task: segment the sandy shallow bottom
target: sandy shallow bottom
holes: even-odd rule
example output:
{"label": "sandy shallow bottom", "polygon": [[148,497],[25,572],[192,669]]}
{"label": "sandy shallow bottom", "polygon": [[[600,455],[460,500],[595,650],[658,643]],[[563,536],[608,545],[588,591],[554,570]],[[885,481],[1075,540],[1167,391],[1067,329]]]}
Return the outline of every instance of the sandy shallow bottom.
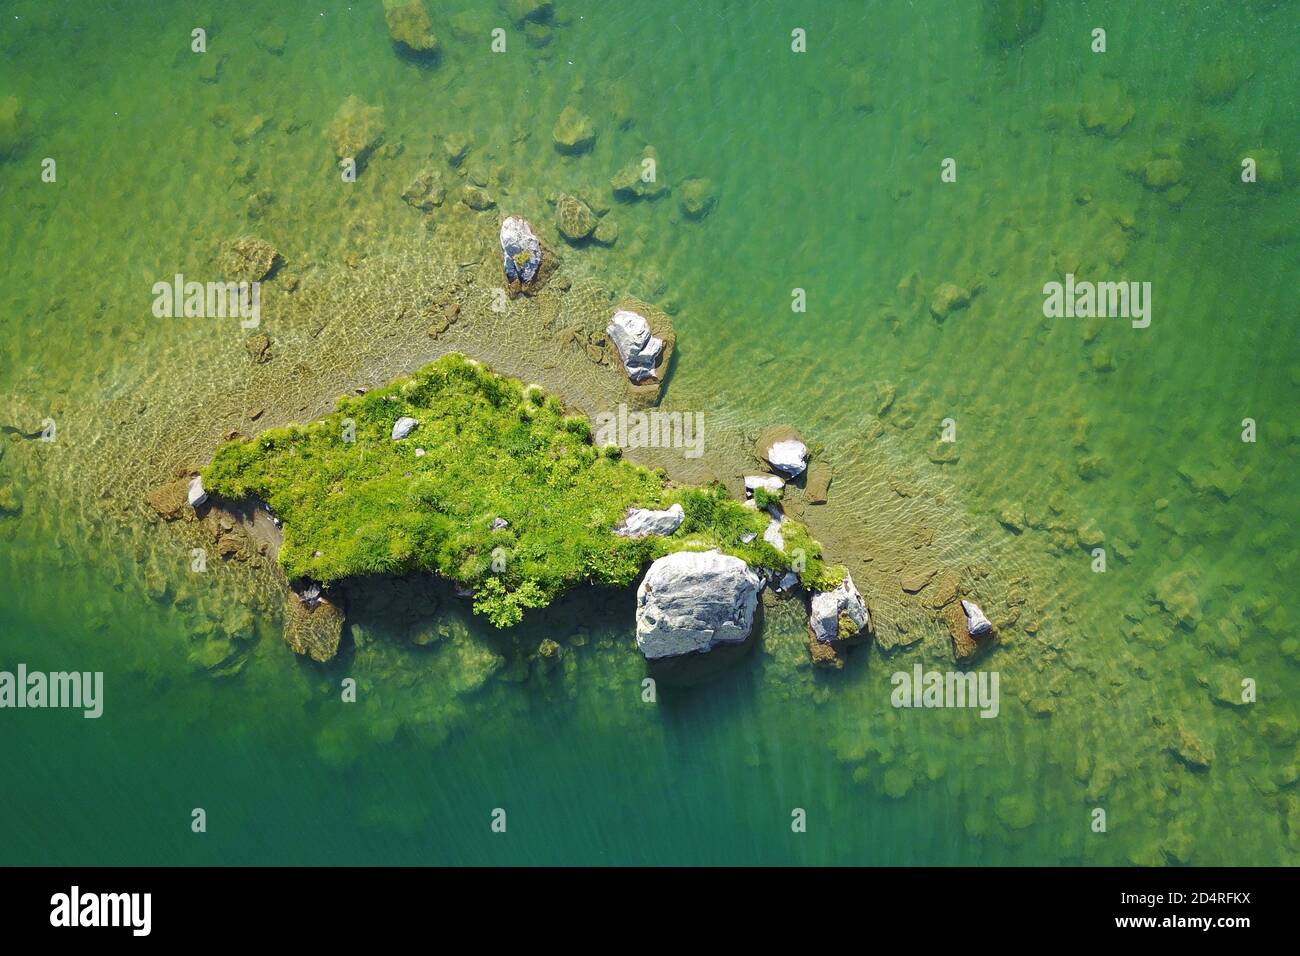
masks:
{"label": "sandy shallow bottom", "polygon": [[[392,51],[378,6],[323,5],[317,17],[248,3],[241,14],[179,3],[64,16],[21,2],[0,44],[15,66],[0,88],[21,98],[31,122],[23,152],[1,164],[0,485],[16,489],[22,512],[0,519],[0,664],[105,671],[109,698],[98,722],[56,712],[13,712],[4,755],[21,768],[0,834],[5,862],[434,862],[1294,863],[1299,849],[1300,644],[1293,607],[1297,362],[1294,334],[1296,172],[1246,190],[1235,177],[1241,150],[1295,155],[1296,20],[1288,4],[1211,5],[1150,30],[1122,5],[1050,6],[1041,32],[1011,56],[985,52],[978,13],[870,5],[861,13],[754,3],[726,20],[694,10],[652,15],[634,5],[563,3],[548,45],[534,47],[490,3],[439,5],[440,62],[420,66]],[[705,455],[662,449],[634,453],[683,480],[739,482],[761,428],[795,425],[835,474],[826,505],[791,504],[869,597],[880,638],[833,675],[811,670],[798,605],[768,607],[756,645],[712,679],[643,701],[630,591],[577,591],[510,633],[489,632],[439,583],[381,582],[351,594],[348,646],[330,666],[297,660],[279,640],[279,588],[259,562],[214,561],[203,575],[190,572],[191,548],[208,544],[196,523],[160,524],[142,500],[149,489],[203,463],[225,435],[318,416],[343,392],[383,382],[454,349],[557,392],[591,415],[624,400],[621,377],[572,343],[627,294],[671,311],[679,345],[662,408],[705,415]],[[1003,643],[978,666],[1000,673],[1000,715],[890,707],[894,671],[954,668],[950,641],[927,593],[905,594],[901,575],[953,570],[1003,628]],[[285,259],[262,300],[270,361],[256,363],[233,320],[152,318],[150,287],[176,274],[215,280],[223,243],[246,233],[271,241]],[[1063,274],[1153,282],[1153,322],[1043,318],[1041,286]],[[563,282],[493,312],[501,213],[526,214],[561,255]],[[350,94],[384,108],[385,140],[353,184],[340,181],[325,128]],[[613,247],[567,245],[547,196],[580,194],[620,224]],[[672,192],[655,201],[617,202],[608,180],[651,145]],[[558,155],[551,129],[567,104],[588,113],[598,130],[591,152]],[[401,197],[422,169],[439,171],[448,199],[423,215]],[[717,207],[696,222],[679,203],[686,178],[711,179]],[[1149,162],[1178,159],[1182,182],[1157,191],[1142,180]],[[973,294],[939,322],[929,305],[944,282]],[[456,200],[465,181],[481,181],[497,207],[477,213]],[[1093,20],[1107,23],[1113,49],[1104,58],[1083,52]],[[1086,132],[1078,116],[1094,108],[1124,127],[1112,136]],[[789,54],[789,23],[809,30],[810,53]],[[1225,56],[1231,96],[1205,101]],[[188,52],[190,29],[208,23],[209,53]],[[504,22],[509,52],[494,56],[483,38]],[[506,839],[487,827],[495,807],[510,814]],[[45,155],[58,159],[57,184],[36,178]],[[459,167],[447,162],[448,138],[470,144]],[[188,830],[194,806],[212,821],[202,839]],[[435,338],[428,331],[454,302],[457,321]],[[958,182],[939,183],[943,158],[957,157]],[[357,679],[359,704],[339,702],[345,677]],[[1239,440],[1244,417],[1260,423],[1257,443]],[[54,443],[21,438],[54,420]],[[544,638],[561,643],[558,662],[537,656]],[[791,833],[792,809],[807,810],[808,832]],[[1107,572],[1093,573],[1093,547],[1107,549]]]}

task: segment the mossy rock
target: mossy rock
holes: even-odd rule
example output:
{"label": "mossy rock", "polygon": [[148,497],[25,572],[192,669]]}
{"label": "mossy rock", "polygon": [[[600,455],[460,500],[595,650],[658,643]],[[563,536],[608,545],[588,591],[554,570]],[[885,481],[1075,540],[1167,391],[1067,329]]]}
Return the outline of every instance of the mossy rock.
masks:
{"label": "mossy rock", "polygon": [[336,655],[341,639],[344,622],[344,614],[341,608],[323,593],[315,607],[308,607],[295,591],[291,589],[286,592],[284,608],[284,640],[296,654],[307,656],[318,662],[327,662]]}
{"label": "mossy rock", "polygon": [[409,54],[422,57],[433,57],[439,52],[439,41],[433,32],[431,20],[422,0],[384,0],[385,20],[392,40],[399,49]]}
{"label": "mossy rock", "polygon": [[597,226],[597,218],[585,202],[571,195],[561,194],[556,201],[556,226],[562,237],[572,243],[578,243],[591,236]]}
{"label": "mossy rock", "polygon": [[589,117],[571,105],[565,107],[560,114],[553,128],[553,139],[556,149],[563,153],[578,154],[590,150],[595,142],[597,134],[596,127]]}
{"label": "mossy rock", "polygon": [[[264,501],[283,522],[283,539],[277,559],[289,579],[327,583],[365,576],[434,572],[474,592],[474,610],[502,628],[518,622],[527,610],[544,606],[567,588],[584,581],[627,587],[651,560],[673,551],[718,549],[758,567],[789,571],[791,559],[761,539],[769,518],[728,497],[722,486],[668,488],[664,476],[594,446],[591,422],[569,413],[558,399],[453,353],[382,389],[340,399],[333,414],[312,423],[268,430],[255,438],[225,443],[203,473],[204,488],[223,499]],[[311,611],[293,594],[286,601],[286,638],[297,651],[324,661],[336,651],[343,618],[337,610]],[[630,507],[665,508],[679,502],[686,517],[673,536],[632,539],[613,534]],[[787,544],[804,550],[807,564],[800,576],[807,587],[828,576],[819,545],[793,518],[782,526]],[[394,441],[390,434],[401,416],[420,423],[408,437]],[[492,529],[495,517],[506,517],[508,528]]]}
{"label": "mossy rock", "polygon": [[1007,52],[1021,46],[1040,31],[1044,18],[1046,6],[1045,0],[985,0],[983,19],[986,49],[995,53]]}

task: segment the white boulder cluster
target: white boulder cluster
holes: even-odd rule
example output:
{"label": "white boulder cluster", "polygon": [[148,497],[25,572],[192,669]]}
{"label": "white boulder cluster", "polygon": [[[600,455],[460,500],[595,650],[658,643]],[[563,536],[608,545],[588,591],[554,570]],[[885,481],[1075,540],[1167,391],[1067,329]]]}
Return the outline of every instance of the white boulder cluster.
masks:
{"label": "white boulder cluster", "polygon": [[636,385],[655,376],[655,368],[664,345],[661,339],[653,335],[649,323],[645,317],[636,312],[621,309],[615,312],[606,330],[618,353],[630,380]]}

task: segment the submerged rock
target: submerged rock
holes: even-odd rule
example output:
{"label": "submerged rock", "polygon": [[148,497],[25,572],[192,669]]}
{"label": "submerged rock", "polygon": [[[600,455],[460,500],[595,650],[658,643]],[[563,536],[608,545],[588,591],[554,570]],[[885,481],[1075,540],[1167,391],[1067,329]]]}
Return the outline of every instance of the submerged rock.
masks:
{"label": "submerged rock", "polygon": [[412,417],[403,416],[396,421],[392,429],[391,435],[392,441],[396,441],[406,438],[418,425],[418,421]]}
{"label": "submerged rock", "polygon": [[650,200],[656,199],[667,193],[668,189],[666,185],[661,183],[658,176],[656,153],[652,147],[646,147],[641,158],[633,160],[617,172],[610,180],[610,185],[615,197],[622,201],[631,202],[645,199]]}
{"label": "submerged rock", "polygon": [[284,620],[284,639],[294,652],[322,663],[331,660],[338,651],[344,620],[343,611],[315,584],[309,584],[291,589],[285,595]]}
{"label": "submerged rock", "polygon": [[683,212],[689,219],[700,220],[707,216],[717,203],[714,185],[711,180],[699,178],[687,179],[681,186],[680,195],[680,204]]}
{"label": "submerged rock", "polygon": [[373,151],[383,142],[385,131],[383,107],[366,106],[357,96],[351,95],[342,103],[326,130],[326,136],[333,145],[336,156],[340,161],[353,159],[360,168]]}
{"label": "submerged rock", "polygon": [[565,239],[572,243],[577,243],[592,235],[597,226],[597,218],[588,205],[579,198],[562,193],[556,201],[556,222],[558,230]]}
{"label": "submerged rock", "polygon": [[1045,12],[1045,0],[986,0],[983,19],[986,47],[992,52],[1004,52],[1021,46],[1041,29]]}
{"label": "submerged rock", "polygon": [[402,198],[407,204],[420,211],[427,212],[443,204],[445,200],[445,187],[442,180],[441,174],[438,170],[426,168],[420,171],[402,193]]}
{"label": "submerged rock", "polygon": [[589,150],[594,144],[597,132],[592,120],[572,106],[565,106],[553,127],[553,139],[556,149],[563,153],[576,154]]}
{"label": "submerged rock", "polygon": [[22,104],[16,96],[5,96],[0,102],[0,161],[16,155],[27,142],[27,122],[22,110]]}
{"label": "submerged rock", "polygon": [[622,525],[614,530],[615,534],[631,538],[641,538],[650,535],[669,535],[676,531],[684,519],[684,510],[681,504],[675,503],[666,510],[630,509]]}
{"label": "submerged rock", "polygon": [[929,306],[931,314],[940,322],[944,321],[951,312],[964,308],[968,305],[971,299],[971,295],[969,291],[953,283],[943,283],[934,290]]}
{"label": "submerged rock", "polygon": [[1135,105],[1122,85],[1116,81],[1101,81],[1090,86],[1085,92],[1085,101],[1079,110],[1079,123],[1086,131],[1116,138],[1128,125],[1135,115]]}
{"label": "submerged rock", "polygon": [[228,242],[223,248],[220,259],[220,267],[224,276],[231,280],[251,282],[262,280],[270,274],[281,260],[279,253],[271,244],[253,236],[244,236]]}
{"label": "submerged rock", "polygon": [[149,490],[144,497],[145,502],[165,521],[172,521],[182,517],[184,508],[189,504],[189,488],[192,481],[185,479],[180,479]]}
{"label": "submerged rock", "polygon": [[708,651],[720,643],[740,643],[748,638],[752,629],[762,580],[742,559],[715,551],[702,552],[677,552],[658,559],[651,566],[637,592],[636,637],[638,648],[650,660]]}
{"label": "submerged rock", "polygon": [[528,22],[545,23],[552,19],[554,11],[554,0],[501,0],[500,6],[503,11],[517,27],[524,28]]}
{"label": "submerged rock", "polygon": [[422,0],[384,0],[386,22],[391,38],[398,47],[413,54],[424,56],[433,56],[438,52],[439,43],[432,29],[432,23]]}
{"label": "submerged rock", "polygon": [[617,351],[632,383],[639,383],[655,376],[655,367],[663,348],[663,341],[653,335],[647,319],[639,313],[625,310],[615,312],[607,328],[607,332]]}
{"label": "submerged rock", "polygon": [[503,263],[507,281],[525,284],[532,281],[540,268],[542,257],[541,245],[527,220],[520,217],[510,216],[503,220],[500,231],[500,242],[503,253]]}

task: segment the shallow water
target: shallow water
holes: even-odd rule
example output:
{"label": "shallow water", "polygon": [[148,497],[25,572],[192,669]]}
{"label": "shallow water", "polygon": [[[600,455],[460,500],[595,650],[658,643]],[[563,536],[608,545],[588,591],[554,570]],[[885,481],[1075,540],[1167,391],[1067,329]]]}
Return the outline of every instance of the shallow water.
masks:
{"label": "shallow water", "polygon": [[[0,98],[19,96],[31,122],[22,151],[0,164],[0,426],[56,420],[52,444],[1,434],[0,483],[18,489],[22,513],[0,519],[0,668],[104,670],[105,714],[4,710],[0,725],[7,767],[0,861],[8,863],[1295,863],[1300,852],[1300,644],[1292,595],[1300,359],[1295,334],[1300,17],[1293,2],[1175,4],[1155,20],[1140,4],[1048,2],[1042,30],[1009,54],[987,51],[980,3],[588,3],[560,0],[550,44],[534,48],[491,2],[436,4],[442,59],[424,67],[394,53],[378,4],[0,4]],[[447,348],[463,348],[595,411],[617,401],[616,381],[537,330],[588,321],[624,293],[670,308],[679,340],[665,405],[705,414],[709,452],[701,463],[658,454],[675,475],[736,479],[751,436],[776,421],[797,426],[835,473],[829,502],[803,514],[870,601],[882,639],[832,675],[812,672],[799,608],[769,607],[757,647],[715,678],[643,701],[630,592],[576,592],[508,635],[487,632],[449,592],[382,587],[352,596],[348,648],[326,667],[296,659],[279,638],[278,607],[254,570],[217,563],[206,577],[188,573],[195,528],[154,523],[140,495],[205,457],[227,429],[311,417],[347,388],[396,376]],[[893,671],[955,668],[947,632],[926,599],[901,592],[900,570],[958,568],[1001,625],[1004,642],[977,665],[1000,673],[1000,714],[890,707]],[[150,286],[175,274],[213,280],[222,242],[247,232],[268,239],[286,260],[264,303],[271,363],[252,365],[239,330],[216,320],[154,320]],[[498,214],[516,210],[545,225],[575,288],[495,320],[483,305]],[[1152,282],[1152,323],[1043,317],[1043,285],[1064,275]],[[384,107],[385,145],[347,186],[323,130],[349,94]],[[563,246],[546,195],[584,190],[608,204],[621,229],[613,248]],[[607,180],[651,144],[672,195],[631,205],[613,200]],[[443,156],[448,134],[473,144],[460,170],[487,179],[500,208],[475,214],[452,202],[461,176]],[[463,288],[466,317],[436,342],[423,334],[422,295]],[[550,129],[570,103],[599,127],[591,153],[558,156]],[[400,194],[422,167],[441,169],[450,197],[424,221]],[[1267,149],[1282,157],[1281,182],[1240,183],[1238,158]],[[718,205],[697,223],[678,204],[685,178],[712,179]],[[1083,130],[1079,112],[1100,103],[1132,119],[1113,137]],[[1182,183],[1156,190],[1141,180],[1150,161],[1179,160]],[[939,322],[928,303],[943,282],[975,293]],[[1209,766],[1194,770],[1174,752],[1192,736]],[[545,636],[564,648],[555,665],[535,657]],[[207,25],[208,53],[189,52],[190,30]],[[357,678],[359,703],[340,702],[342,678]],[[492,27],[506,28],[507,53],[489,52]],[[235,649],[233,665],[213,668],[212,647]],[[1107,29],[1107,53],[1087,48],[1096,25]],[[1207,99],[1207,83],[1222,72],[1231,91]],[[807,30],[808,53],[790,52],[793,28]],[[267,122],[245,143],[235,137],[259,113]],[[207,833],[190,832],[194,807],[207,810]],[[38,177],[45,156],[58,161],[56,183]],[[1107,549],[1107,572],[1093,573],[1093,546]],[[1256,443],[1241,441],[1243,418],[1259,423]],[[1258,701],[1240,702],[1243,678],[1256,681]],[[957,160],[957,182],[939,180],[946,157]],[[507,811],[507,833],[490,830],[495,807]],[[937,441],[949,417],[958,441]]]}

